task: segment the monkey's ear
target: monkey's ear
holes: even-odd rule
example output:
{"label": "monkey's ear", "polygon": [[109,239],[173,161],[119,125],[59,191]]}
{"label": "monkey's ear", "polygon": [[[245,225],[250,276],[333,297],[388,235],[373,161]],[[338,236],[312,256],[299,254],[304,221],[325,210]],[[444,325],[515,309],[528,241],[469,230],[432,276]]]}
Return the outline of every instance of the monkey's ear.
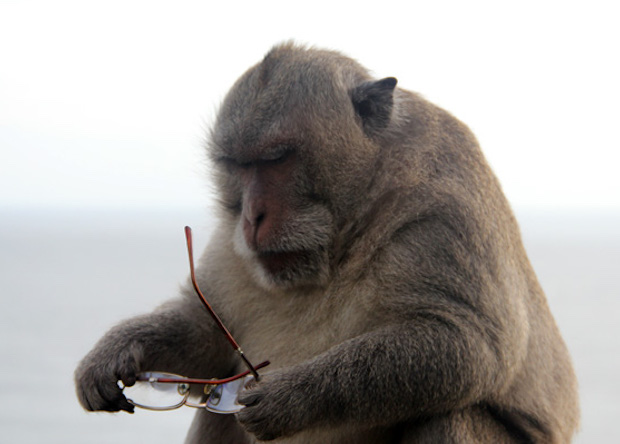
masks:
{"label": "monkey's ear", "polygon": [[393,77],[388,77],[377,81],[364,83],[353,89],[352,94],[352,101],[356,112],[361,118],[364,129],[367,134],[371,135],[385,128],[389,124],[393,103],[393,92],[398,80]]}

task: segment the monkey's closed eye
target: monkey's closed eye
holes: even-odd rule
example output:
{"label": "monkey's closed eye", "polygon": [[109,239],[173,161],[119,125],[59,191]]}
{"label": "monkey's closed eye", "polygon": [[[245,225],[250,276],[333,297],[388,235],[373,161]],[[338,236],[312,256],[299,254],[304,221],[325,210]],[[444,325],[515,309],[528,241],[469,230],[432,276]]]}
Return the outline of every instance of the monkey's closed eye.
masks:
{"label": "monkey's closed eye", "polygon": [[240,169],[246,169],[252,166],[252,162],[242,162],[230,157],[221,157],[216,159],[216,163],[225,167],[228,171],[230,173]]}
{"label": "monkey's closed eye", "polygon": [[276,165],[282,163],[287,160],[292,153],[291,149],[287,147],[283,148],[279,148],[270,152],[268,151],[261,156],[260,162],[267,163],[267,164]]}

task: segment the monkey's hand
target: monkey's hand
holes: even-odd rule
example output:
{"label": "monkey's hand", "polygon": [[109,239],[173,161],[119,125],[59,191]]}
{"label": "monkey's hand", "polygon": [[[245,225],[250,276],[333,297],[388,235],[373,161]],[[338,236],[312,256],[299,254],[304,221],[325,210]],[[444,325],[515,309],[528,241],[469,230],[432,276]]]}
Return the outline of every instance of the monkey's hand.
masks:
{"label": "monkey's hand", "polygon": [[308,407],[296,389],[297,383],[285,373],[276,372],[263,376],[257,385],[241,393],[238,398],[238,402],[247,406],[237,414],[237,418],[247,431],[255,435],[259,440],[266,441],[275,439],[284,436],[288,436],[300,431],[306,427],[308,422]]}
{"label": "monkey's hand", "polygon": [[[135,407],[128,402],[117,383],[120,379],[126,387],[134,384],[136,380],[136,375],[139,369],[142,354],[141,347],[136,344],[119,349],[118,344],[110,344],[105,339],[84,358],[75,371],[75,379],[77,395],[81,405],[88,411],[107,411],[114,412],[122,410],[133,413]],[[111,346],[106,348],[106,344]]]}

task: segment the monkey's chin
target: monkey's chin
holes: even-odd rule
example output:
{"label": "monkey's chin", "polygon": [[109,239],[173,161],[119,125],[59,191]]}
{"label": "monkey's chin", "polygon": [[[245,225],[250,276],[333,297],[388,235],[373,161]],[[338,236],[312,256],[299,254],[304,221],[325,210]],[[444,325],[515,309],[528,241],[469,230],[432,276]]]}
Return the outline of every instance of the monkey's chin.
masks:
{"label": "monkey's chin", "polygon": [[289,252],[274,252],[258,253],[257,258],[259,262],[265,270],[267,272],[272,275],[280,275],[287,274],[287,270],[291,268],[296,268],[308,261],[310,254],[303,251],[293,251]]}
{"label": "monkey's chin", "polygon": [[267,290],[284,290],[325,287],[329,280],[329,258],[326,248],[302,249],[286,251],[271,250],[256,251],[250,248],[245,241],[242,231],[237,228],[233,243],[235,253],[243,259],[255,281],[259,286]]}
{"label": "monkey's chin", "polygon": [[326,260],[318,252],[306,251],[274,252],[256,252],[245,249],[243,257],[257,284],[267,291],[308,290],[324,287],[327,283],[329,274]]}
{"label": "monkey's chin", "polygon": [[305,251],[292,251],[288,252],[261,252],[256,254],[256,260],[261,271],[259,280],[264,287],[288,289],[303,287],[315,287],[324,285],[327,279],[327,274],[324,264],[323,258],[317,252]]}

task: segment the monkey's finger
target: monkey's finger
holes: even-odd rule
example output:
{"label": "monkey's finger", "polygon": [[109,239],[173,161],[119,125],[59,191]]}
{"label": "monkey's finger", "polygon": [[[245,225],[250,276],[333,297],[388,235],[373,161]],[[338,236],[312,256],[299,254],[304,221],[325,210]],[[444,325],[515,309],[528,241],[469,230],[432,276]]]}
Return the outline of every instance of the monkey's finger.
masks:
{"label": "monkey's finger", "polygon": [[[114,390],[114,397],[112,403],[116,406],[116,411],[121,410],[126,411],[129,413],[134,413],[135,406],[129,402],[120,388],[117,384]],[[122,381],[126,386],[131,386],[135,384],[136,380],[136,376],[134,374],[132,378],[132,376],[126,375]]]}
{"label": "monkey's finger", "polygon": [[130,387],[134,385],[136,383],[137,377],[136,373],[134,371],[130,371],[128,372],[123,373],[120,375],[120,379],[125,387]]}
{"label": "monkey's finger", "polygon": [[125,397],[124,396],[120,403],[120,409],[129,413],[132,414],[134,413],[135,407],[133,404],[129,403]]}
{"label": "monkey's finger", "polygon": [[136,381],[136,377],[138,370],[138,365],[134,356],[130,354],[127,354],[118,358],[120,359],[117,361],[113,372],[118,379],[122,381],[125,386],[133,386]]}
{"label": "monkey's finger", "polygon": [[273,433],[268,430],[269,426],[268,421],[264,418],[252,408],[246,408],[236,414],[238,420],[248,432],[255,435],[260,441],[268,441],[278,438],[277,434]]}
{"label": "monkey's finger", "polygon": [[122,393],[116,398],[111,400],[104,404],[100,410],[108,411],[112,412],[121,411],[125,411],[129,413],[134,413],[135,406],[128,401]]}
{"label": "monkey's finger", "polygon": [[106,382],[101,382],[94,387],[90,402],[91,406],[95,407],[94,410],[100,410],[114,412],[122,410],[132,413],[134,409],[134,406],[128,402],[121,389],[115,382],[105,381]]}
{"label": "monkey's finger", "polygon": [[237,401],[241,404],[247,406],[253,406],[259,403],[263,396],[261,393],[253,392],[247,392],[239,395]]}

